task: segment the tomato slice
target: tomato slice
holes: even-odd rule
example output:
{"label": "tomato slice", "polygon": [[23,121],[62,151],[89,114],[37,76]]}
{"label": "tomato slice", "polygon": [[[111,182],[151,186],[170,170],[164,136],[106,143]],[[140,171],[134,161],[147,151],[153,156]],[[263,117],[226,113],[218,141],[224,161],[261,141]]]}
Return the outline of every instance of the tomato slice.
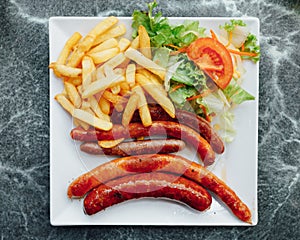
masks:
{"label": "tomato slice", "polygon": [[199,38],[188,46],[186,50],[188,57],[198,65],[220,88],[224,89],[228,85],[232,78],[233,74],[233,67],[231,55],[224,45],[215,39],[209,38]]}

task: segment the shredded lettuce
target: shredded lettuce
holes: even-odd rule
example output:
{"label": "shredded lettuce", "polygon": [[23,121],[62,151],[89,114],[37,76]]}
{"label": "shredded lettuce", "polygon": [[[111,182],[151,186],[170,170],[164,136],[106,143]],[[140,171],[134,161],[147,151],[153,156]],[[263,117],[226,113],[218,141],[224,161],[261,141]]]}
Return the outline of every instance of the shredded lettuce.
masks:
{"label": "shredded lettuce", "polygon": [[224,26],[220,26],[221,29],[225,29],[228,32],[232,32],[235,28],[237,26],[246,26],[246,24],[241,20],[236,20],[232,19],[231,18],[230,23],[225,23]]}
{"label": "shredded lettuce", "polygon": [[205,89],[207,89],[206,82],[206,78],[204,74],[193,62],[189,60],[186,54],[179,54],[177,57],[177,61],[182,61],[182,62],[176,70],[171,79],[173,81],[178,83],[182,83],[188,86],[192,86],[196,88],[199,92]]}
{"label": "shredded lettuce", "polygon": [[[249,34],[244,44],[244,50],[242,51],[247,52],[256,53],[257,55],[253,57],[247,56],[242,56],[243,59],[249,59],[255,62],[259,61],[260,57],[260,47],[257,43],[257,39],[255,35],[251,34]],[[241,48],[240,49],[241,51]]]}
{"label": "shredded lettuce", "polygon": [[201,28],[198,21],[186,21],[182,24],[177,26],[171,26],[167,18],[162,17],[161,11],[153,15],[153,11],[156,6],[157,8],[157,2],[155,1],[148,4],[148,13],[143,12],[141,11],[135,10],[132,15],[133,19],[132,25],[133,31],[132,37],[135,38],[138,33],[138,26],[143,25],[146,29],[151,41],[151,47],[159,47],[168,45],[172,45],[180,47],[188,46],[193,41],[200,37],[204,37],[205,28]]}
{"label": "shredded lettuce", "polygon": [[240,87],[234,79],[232,79],[230,83],[223,91],[223,92],[227,98],[231,100],[231,102],[235,103],[236,104],[240,104],[245,101],[250,100],[254,100],[255,98],[255,97]]}
{"label": "shredded lettuce", "polygon": [[173,89],[179,84],[172,84],[169,93],[169,95],[171,99],[177,107],[182,109],[185,105],[187,101],[186,98],[188,98],[197,94],[197,90],[193,87],[189,86],[182,87],[175,90]]}

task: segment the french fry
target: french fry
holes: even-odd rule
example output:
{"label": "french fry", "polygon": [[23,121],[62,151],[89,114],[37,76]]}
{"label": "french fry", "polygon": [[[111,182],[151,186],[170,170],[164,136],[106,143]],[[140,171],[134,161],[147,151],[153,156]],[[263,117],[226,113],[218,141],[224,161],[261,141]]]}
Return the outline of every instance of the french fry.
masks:
{"label": "french fry", "polygon": [[109,87],[110,87],[115,84],[119,83],[125,80],[125,79],[123,76],[119,75],[115,75],[114,77],[110,78],[106,78],[93,82],[84,90],[82,94],[82,98],[87,98],[99,92],[104,90]]}
{"label": "french fry", "polygon": [[138,49],[140,46],[140,40],[138,35],[131,43],[130,47],[134,49]]}
{"label": "french fry", "polygon": [[82,36],[79,32],[75,32],[67,41],[64,46],[56,62],[56,64],[66,64],[67,59],[71,52],[73,48],[79,41],[82,37]]}
{"label": "french fry", "polygon": [[102,97],[104,98],[115,105],[115,104],[119,103],[123,103],[122,104],[127,102],[127,99],[121,96],[117,95],[114,94],[107,90],[106,89],[103,93]]}
{"label": "french fry", "polygon": [[94,116],[95,115],[93,115],[87,111],[80,109],[75,109],[73,113],[73,116],[78,119],[96,128],[104,130],[110,130],[112,127],[112,123]]}
{"label": "french fry", "polygon": [[101,97],[99,101],[99,105],[103,113],[108,115],[110,112],[110,102],[106,99],[103,97]]}
{"label": "french fry", "polygon": [[78,119],[74,118],[73,117],[73,122],[75,126],[81,126],[83,129],[88,130],[90,125]]}
{"label": "french fry", "polygon": [[91,106],[90,102],[88,101],[83,100],[82,102],[81,109],[85,110],[90,108]]}
{"label": "french fry", "polygon": [[97,71],[104,71],[104,69],[106,66],[110,66],[113,69],[117,67],[119,65],[123,63],[126,59],[126,56],[125,58],[124,53],[120,53],[118,54],[112,58],[110,59],[97,69]]}
{"label": "french fry", "polygon": [[116,85],[112,87],[111,86],[111,91],[112,93],[117,95],[118,94],[119,94],[121,89],[120,86],[121,85]]}
{"label": "french fry", "polygon": [[152,120],[150,112],[148,106],[146,98],[142,89],[139,85],[137,85],[131,90],[136,93],[139,97],[138,105],[137,106],[139,110],[139,114],[141,119],[144,126],[147,127],[151,125],[152,125]]}
{"label": "french fry", "polygon": [[118,44],[118,45],[120,52],[124,52],[131,44],[130,40],[129,40],[126,38],[121,38]]}
{"label": "french fry", "polygon": [[122,120],[122,125],[127,127],[130,122],[134,113],[137,108],[139,99],[139,96],[135,93],[131,95],[127,103],[123,113]]}
{"label": "french fry", "polygon": [[92,58],[88,56],[84,56],[82,60],[82,87],[84,91],[89,85],[90,85],[93,80],[93,76],[95,69],[96,69]]}
{"label": "french fry", "polygon": [[119,45],[118,41],[115,38],[111,38],[107,40],[91,49],[88,53],[88,54],[91,53],[99,52],[105,50],[112,48],[118,47]]}
{"label": "french fry", "polygon": [[134,64],[129,64],[126,69],[126,80],[130,87],[133,87],[135,84],[135,79],[136,65]]}
{"label": "french fry", "polygon": [[144,75],[140,74],[136,74],[136,81],[142,86],[145,91],[149,93],[156,102],[173,118],[175,117],[175,110],[174,106],[169,98],[163,94],[161,88],[158,87],[147,79]]}
{"label": "french fry", "polygon": [[139,69],[135,72],[143,74],[148,80],[154,84],[159,88],[160,88],[162,93],[166,96],[167,96],[167,92],[165,90],[163,86],[160,82],[159,78],[155,75],[146,69],[144,68],[140,68],[142,69]]}
{"label": "french fry", "polygon": [[66,77],[77,77],[81,75],[82,73],[82,69],[78,68],[70,67],[65,65],[59,64],[55,64],[54,66],[54,70],[59,74]]}
{"label": "french fry", "polygon": [[125,56],[147,69],[151,72],[157,75],[162,79],[164,79],[166,71],[166,69],[161,67],[151,60],[147,58],[142,54],[138,51],[132,48],[128,48],[125,52]]}
{"label": "french fry", "polygon": [[100,35],[96,38],[93,44],[93,46],[98,45],[98,44],[103,42],[108,39],[118,37],[126,33],[126,28],[124,24],[121,24],[117,26],[113,28],[112,28]]}
{"label": "french fry", "polygon": [[86,52],[88,52],[93,45],[94,41],[95,42],[96,37],[103,33],[109,29],[115,24],[118,22],[118,19],[114,17],[109,17],[97,24],[87,35],[81,42],[79,42],[77,47],[73,52],[67,64],[67,66],[73,67],[77,67],[81,61]]}
{"label": "french fry", "polygon": [[124,75],[125,77],[125,70],[122,68],[115,68],[113,71],[114,74],[119,75]]}
{"label": "french fry", "polygon": [[81,98],[75,86],[72,84],[68,82],[65,82],[64,85],[65,88],[70,100],[73,104],[75,108],[80,108],[81,104]]}
{"label": "french fry", "polygon": [[68,82],[74,85],[74,86],[78,86],[82,84],[82,78],[80,75],[79,77],[69,78],[68,78],[67,82]]}
{"label": "french fry", "polygon": [[119,52],[119,48],[116,47],[116,48],[107,49],[100,52],[91,53],[87,56],[90,56],[93,60],[95,64],[99,64],[105,62],[110,59],[117,55]]}
{"label": "french fry", "polygon": [[122,142],[123,140],[124,142],[124,138],[118,138],[120,139],[110,140],[104,140],[98,141],[98,145],[103,148],[111,148],[116,146]]}
{"label": "french fry", "polygon": [[146,57],[150,59],[152,59],[152,57],[150,45],[150,38],[147,32],[147,31],[143,25],[140,25],[138,29],[139,40],[140,46],[139,44],[140,50],[140,52]]}
{"label": "french fry", "polygon": [[73,115],[73,113],[75,109],[74,105],[64,96],[66,95],[60,94],[59,94],[55,96],[55,100],[68,112],[71,114],[69,115]]}
{"label": "french fry", "polygon": [[98,102],[94,96],[90,96],[89,99],[89,101],[91,108],[98,118],[99,117],[101,119],[108,121],[110,121],[110,117],[106,114],[103,113],[98,103]]}
{"label": "french fry", "polygon": [[116,17],[112,16],[110,16],[105,19],[97,24],[87,35],[95,36],[96,37],[104,33],[112,27],[118,22],[118,19]]}

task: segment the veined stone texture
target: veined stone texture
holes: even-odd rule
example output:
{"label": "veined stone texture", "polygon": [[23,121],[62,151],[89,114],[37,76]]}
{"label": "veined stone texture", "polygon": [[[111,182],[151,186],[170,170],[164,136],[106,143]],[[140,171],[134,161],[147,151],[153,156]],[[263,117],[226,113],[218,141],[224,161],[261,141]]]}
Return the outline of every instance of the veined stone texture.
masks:
{"label": "veined stone texture", "polygon": [[260,39],[261,50],[259,100],[258,186],[259,223],[254,227],[149,227],[120,226],[110,227],[51,227],[49,219],[49,87],[48,66],[49,62],[48,49],[48,21],[50,16],[130,16],[134,9],[147,9],[144,1],[97,0],[76,1],[50,0],[44,1],[0,0],[0,134],[0,239],[161,239],[300,239],[300,189],[299,178],[300,148],[300,130],[299,126],[300,110],[300,33],[300,0],[197,0],[185,1],[173,0],[159,1],[159,8],[165,16],[174,17],[184,16],[189,17],[237,17],[248,16],[259,17],[261,26]]}

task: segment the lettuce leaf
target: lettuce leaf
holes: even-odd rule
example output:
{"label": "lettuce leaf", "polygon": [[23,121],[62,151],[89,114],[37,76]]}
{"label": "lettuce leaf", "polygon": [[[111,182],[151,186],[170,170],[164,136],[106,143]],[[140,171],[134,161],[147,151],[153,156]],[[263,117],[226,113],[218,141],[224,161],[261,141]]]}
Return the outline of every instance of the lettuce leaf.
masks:
{"label": "lettuce leaf", "polygon": [[246,24],[241,20],[236,20],[232,19],[231,18],[230,23],[225,23],[224,26],[220,26],[221,29],[225,29],[228,32],[232,32],[235,28],[237,26],[246,26]]}
{"label": "lettuce leaf", "polygon": [[177,89],[174,91],[174,87],[178,85],[179,84],[172,84],[169,92],[169,96],[175,105],[179,108],[183,108],[185,105],[187,101],[186,98],[188,98],[197,94],[197,90],[193,87],[189,86],[182,87]]}
{"label": "lettuce leaf", "polygon": [[143,25],[147,31],[150,38],[152,47],[159,47],[168,45],[172,45],[180,47],[188,46],[193,41],[200,37],[204,37],[205,28],[201,28],[198,21],[186,21],[182,24],[177,26],[171,26],[167,18],[162,17],[161,11],[153,15],[153,11],[156,6],[157,8],[157,2],[155,1],[148,4],[148,13],[143,12],[141,11],[135,10],[132,15],[133,19],[132,25],[133,31],[132,37],[135,38],[138,33],[138,26]]}
{"label": "lettuce leaf", "polygon": [[257,55],[253,57],[249,56],[242,56],[242,59],[249,59],[255,62],[259,61],[260,57],[260,47],[257,43],[257,39],[255,35],[251,34],[249,34],[244,44],[244,49],[241,51],[247,52],[256,53]]}
{"label": "lettuce leaf", "polygon": [[177,57],[177,62],[182,61],[183,61],[176,70],[171,79],[173,81],[178,83],[182,83],[188,86],[192,86],[194,87],[200,92],[205,89],[207,89],[206,82],[206,78],[204,74],[193,62],[189,60],[186,54],[179,54]]}
{"label": "lettuce leaf", "polygon": [[242,102],[255,99],[255,97],[240,87],[234,79],[232,79],[230,83],[223,91],[223,92],[227,98],[231,100],[231,102],[235,103],[236,104],[241,104]]}

